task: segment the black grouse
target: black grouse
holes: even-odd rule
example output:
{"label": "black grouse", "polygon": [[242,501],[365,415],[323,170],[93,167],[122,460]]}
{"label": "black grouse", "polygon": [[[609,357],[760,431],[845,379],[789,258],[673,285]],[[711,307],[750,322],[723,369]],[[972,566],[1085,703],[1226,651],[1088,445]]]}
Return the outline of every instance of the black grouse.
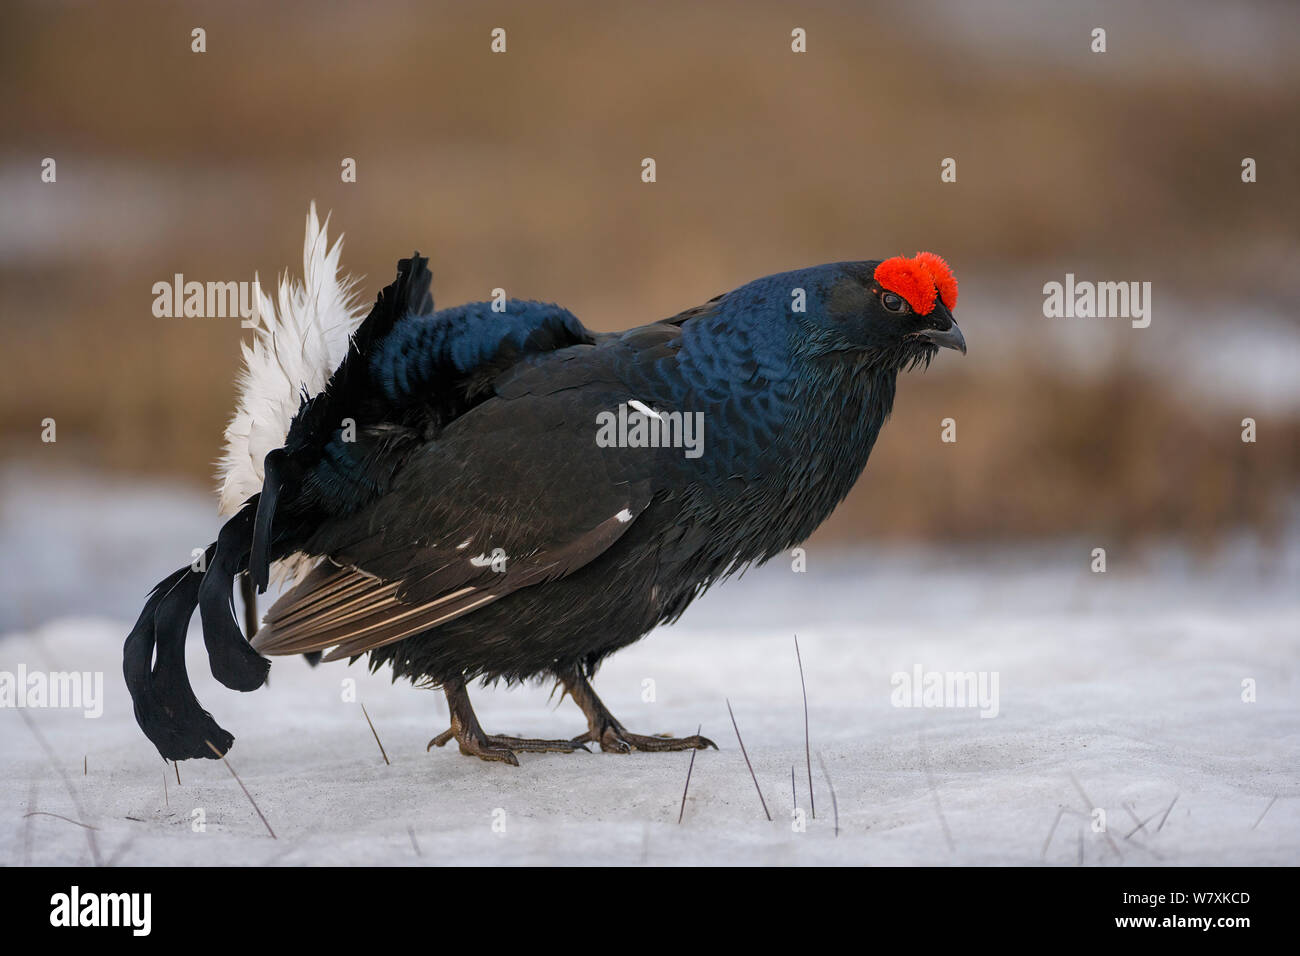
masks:
{"label": "black grouse", "polygon": [[[369,656],[369,665],[445,691],[452,725],[430,745],[456,739],[462,753],[514,764],[519,751],[570,751],[590,742],[614,752],[675,750],[712,745],[703,737],[668,738],[631,733],[605,708],[589,681],[604,657],[679,616],[709,586],[748,564],[763,562],[807,539],[857,481],[892,406],[899,372],[930,361],[941,347],[967,351],[954,317],[957,283],[940,257],[924,252],[915,257],[828,264],[761,278],[671,318],[618,333],[593,333],[563,307],[531,301],[478,302],[435,312],[427,262],[417,254],[398,263],[397,277],[347,339],[345,355],[319,391],[304,390],[281,445],[265,453],[261,489],[241,502],[198,564],[175,571],[153,590],[124,647],[124,672],[140,726],[165,759],[213,757],[226,753],[234,740],[198,703],[186,675],[183,641],[197,606],[212,673],[229,688],[249,692],[265,683],[270,656],[302,653],[327,660]],[[556,679],[587,716],[588,732],[570,741],[488,735],[477,722],[466,691],[471,681]],[[236,622],[232,592],[238,574],[265,590],[274,563],[295,568],[296,582],[274,603],[250,645]]]}

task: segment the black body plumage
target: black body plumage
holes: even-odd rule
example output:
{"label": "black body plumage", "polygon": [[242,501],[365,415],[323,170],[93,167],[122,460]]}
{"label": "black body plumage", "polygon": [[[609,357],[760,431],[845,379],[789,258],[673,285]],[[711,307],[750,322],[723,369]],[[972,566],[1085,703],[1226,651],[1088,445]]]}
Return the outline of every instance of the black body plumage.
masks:
{"label": "black body plumage", "polygon": [[[948,309],[940,302],[927,314],[885,307],[899,300],[875,280],[876,262],[839,263],[766,277],[665,321],[618,333],[594,334],[563,308],[535,302],[477,303],[434,312],[426,261],[418,256],[400,261],[396,281],[382,292],[325,390],[304,400],[282,446],[266,457],[266,485],[224,526],[202,570],[181,569],[157,585],[125,645],[124,671],[140,725],[166,759],[224,754],[233,739],[197,703],[183,666],[184,633],[197,604],[213,673],[226,686],[245,691],[262,685],[270,663],[256,651],[362,657],[416,682],[458,687],[473,679],[516,681],[553,676],[585,681],[605,656],[680,615],[710,584],[751,563],[764,561],[806,539],[856,482],[893,404],[897,374],[961,338]],[[698,456],[677,447],[611,447],[597,440],[599,417],[631,403],[641,412],[697,414],[704,428]],[[231,585],[243,570],[265,589],[270,563],[294,555],[314,556],[321,563],[272,607],[252,646],[235,621]]]}

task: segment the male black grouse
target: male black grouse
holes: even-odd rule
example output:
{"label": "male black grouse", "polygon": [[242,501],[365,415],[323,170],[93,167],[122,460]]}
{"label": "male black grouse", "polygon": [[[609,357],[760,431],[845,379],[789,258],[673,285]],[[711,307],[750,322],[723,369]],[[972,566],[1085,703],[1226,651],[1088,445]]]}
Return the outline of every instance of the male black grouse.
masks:
{"label": "male black grouse", "polygon": [[[304,653],[329,660],[369,655],[369,667],[444,689],[452,725],[430,744],[456,739],[462,753],[516,765],[518,751],[571,751],[590,741],[614,752],[675,750],[712,745],[703,737],[668,738],[631,733],[603,706],[589,680],[604,657],[679,616],[710,584],[751,563],[761,563],[805,540],[851,490],[892,407],[898,372],[930,361],[941,347],[967,351],[952,314],[958,291],[951,271],[938,255],[830,264],[764,277],[671,318],[618,333],[592,333],[564,308],[532,301],[480,302],[434,312],[427,261],[418,255],[399,261],[397,275],[359,326],[298,332],[334,336],[346,352],[323,387],[297,375],[293,420],[265,455],[260,492],[242,497],[201,562],[178,570],[155,587],[124,647],[124,670],[139,724],[164,758],[217,757],[234,742],[195,699],[184,666],[187,623],[198,606],[212,673],[227,687],[248,692],[265,683],[270,655]],[[574,740],[538,740],[489,735],[478,724],[466,693],[469,682],[555,678],[585,713],[589,730]],[[263,591],[273,564],[297,581],[276,601],[250,644],[235,621],[231,587],[242,571]],[[241,448],[255,453],[259,411],[245,403]],[[314,264],[333,275],[338,245]],[[314,208],[308,228],[308,268],[313,242]]]}

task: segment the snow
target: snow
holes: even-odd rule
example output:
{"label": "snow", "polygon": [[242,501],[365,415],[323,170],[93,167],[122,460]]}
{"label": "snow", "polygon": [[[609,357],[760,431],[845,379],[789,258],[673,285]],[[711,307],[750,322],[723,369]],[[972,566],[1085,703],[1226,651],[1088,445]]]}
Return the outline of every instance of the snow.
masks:
{"label": "snow", "polygon": [[[276,659],[268,687],[247,695],[228,691],[209,676],[197,629],[190,634],[190,671],[199,699],[237,739],[229,759],[277,835],[273,840],[221,761],[190,761],[180,766],[181,785],[137,729],[120,675],[120,647],[145,590],[218,526],[208,498],[159,488],[114,488],[114,509],[97,508],[88,486],[7,481],[0,533],[6,568],[0,671],[103,671],[104,713],[94,720],[73,709],[0,708],[0,864],[245,865],[352,864],[1079,864],[1295,864],[1300,858],[1300,673],[1300,537],[1273,551],[1243,541],[1201,560],[1174,549],[1110,550],[1107,573],[1090,573],[1090,542],[1031,549],[940,548],[839,550],[813,543],[802,574],[783,558],[714,589],[675,625],[610,658],[594,682],[608,705],[632,731],[692,734],[699,724],[722,748],[696,754],[683,821],[676,822],[691,754],[521,754],[518,769],[424,746],[447,725],[442,695],[339,663],[313,669],[300,659]],[[575,705],[548,701],[549,686],[470,691],[489,732],[568,737],[585,729]],[[998,715],[985,720],[976,708],[893,707],[891,676],[923,670],[997,673]],[[801,833],[792,826],[791,767],[800,809],[809,807],[796,633],[807,681],[817,815]],[[26,563],[13,556],[34,539],[33,506],[77,532]],[[766,821],[727,714],[729,699],[774,822]],[[108,545],[149,508],[155,524],[132,538],[130,557]],[[386,765],[358,704],[343,698],[352,679],[392,763]],[[1105,810],[1107,830],[1092,832],[1093,807]],[[835,787],[838,835],[822,761]],[[1242,701],[1246,679],[1255,681],[1256,702]],[[46,813],[83,820],[93,832]],[[86,613],[96,596],[105,611]]]}

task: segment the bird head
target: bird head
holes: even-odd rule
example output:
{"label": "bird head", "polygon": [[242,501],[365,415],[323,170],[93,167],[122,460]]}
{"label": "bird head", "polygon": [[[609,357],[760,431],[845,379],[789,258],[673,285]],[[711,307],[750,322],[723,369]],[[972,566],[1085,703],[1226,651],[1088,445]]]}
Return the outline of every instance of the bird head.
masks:
{"label": "bird head", "polygon": [[851,353],[901,368],[932,359],[942,347],[966,353],[965,339],[953,316],[957,298],[957,282],[945,260],[931,253],[921,252],[911,258],[895,257],[879,261],[833,263],[785,275],[786,284],[805,290],[801,312],[799,295],[790,295],[788,313],[802,339],[800,348],[807,354]]}

